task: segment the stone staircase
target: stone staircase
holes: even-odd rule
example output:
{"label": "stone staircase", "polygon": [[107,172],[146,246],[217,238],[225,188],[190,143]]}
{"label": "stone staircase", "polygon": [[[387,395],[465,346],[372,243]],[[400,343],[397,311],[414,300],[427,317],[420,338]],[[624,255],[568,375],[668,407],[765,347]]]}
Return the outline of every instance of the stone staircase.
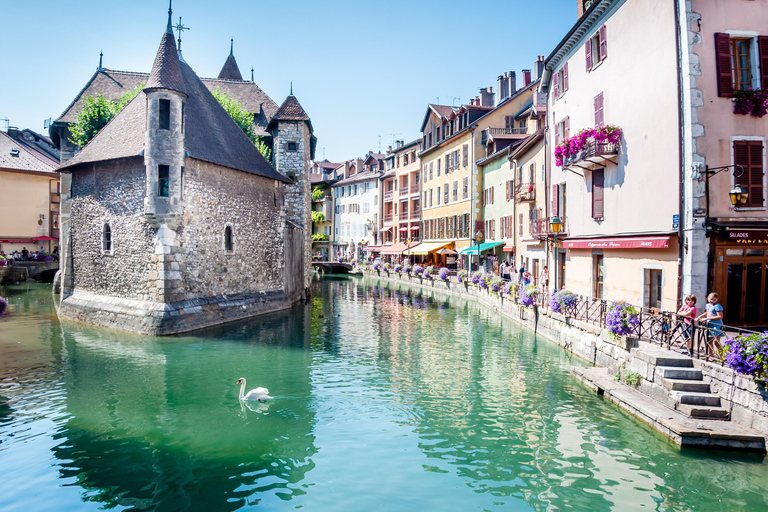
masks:
{"label": "stone staircase", "polygon": [[648,382],[641,390],[671,408],[693,418],[730,420],[729,409],[722,406],[721,399],[717,394],[711,392],[710,383],[704,380],[701,370],[694,367],[693,360],[689,357],[666,350],[654,348],[632,349],[632,356],[633,360],[630,364],[630,368],[637,367],[644,370],[641,374]]}

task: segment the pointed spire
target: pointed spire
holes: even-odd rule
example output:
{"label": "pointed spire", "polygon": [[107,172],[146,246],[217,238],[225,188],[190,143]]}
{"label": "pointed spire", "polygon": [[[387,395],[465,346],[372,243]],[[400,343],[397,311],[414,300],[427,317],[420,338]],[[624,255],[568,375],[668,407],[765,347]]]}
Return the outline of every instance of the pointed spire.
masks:
{"label": "pointed spire", "polygon": [[169,0],[168,20],[167,27],[167,33],[173,35],[172,16],[172,0]]}
{"label": "pointed spire", "polygon": [[234,56],[233,53],[233,38],[231,38],[231,43],[230,56]]}
{"label": "pointed spire", "polygon": [[251,70],[251,82],[254,82],[254,69],[252,65]]}
{"label": "pointed spire", "polygon": [[99,55],[100,57],[99,62],[98,71],[103,71],[103,50],[101,50]]}
{"label": "pointed spire", "polygon": [[175,42],[170,19],[172,12],[169,6],[169,21],[168,30],[163,34],[156,58],[151,72],[146,84],[145,90],[154,89],[165,89],[172,90],[184,93],[184,89],[178,53]]}
{"label": "pointed spire", "polygon": [[230,54],[227,58],[218,76],[219,79],[243,81],[243,79],[233,54],[233,39],[231,39],[231,45]]}
{"label": "pointed spire", "polygon": [[292,83],[292,81],[290,81],[290,96],[293,96]]}

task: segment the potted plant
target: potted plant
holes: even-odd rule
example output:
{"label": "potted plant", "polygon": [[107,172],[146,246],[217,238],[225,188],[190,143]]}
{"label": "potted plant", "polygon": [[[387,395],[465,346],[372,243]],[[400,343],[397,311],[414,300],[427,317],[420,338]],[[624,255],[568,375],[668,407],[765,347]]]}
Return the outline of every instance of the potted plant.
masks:
{"label": "potted plant", "polygon": [[563,289],[556,292],[551,296],[550,303],[550,309],[555,312],[562,313],[575,306],[577,301],[577,296],[571,292]]}
{"label": "potted plant", "polygon": [[447,269],[443,268],[439,270],[438,277],[444,282],[448,280],[449,274]]}
{"label": "potted plant", "polygon": [[757,89],[744,89],[734,91],[733,99],[734,103],[734,113],[742,115],[751,115],[755,117],[761,118],[768,113],[768,91]]}
{"label": "potted plant", "polygon": [[535,305],[535,299],[538,292],[538,289],[534,283],[523,288],[521,292],[521,303],[523,307],[527,308],[531,307]]}
{"label": "potted plant", "polygon": [[618,301],[612,303],[609,307],[606,319],[610,338],[615,342],[621,342],[624,347],[628,350],[633,347],[637,346],[637,339],[633,336],[640,322],[639,317],[639,313],[635,307],[624,301]]}
{"label": "potted plant", "polygon": [[462,269],[457,274],[457,279],[459,283],[464,283],[466,284],[468,273],[466,270]]}
{"label": "potted plant", "polygon": [[724,349],[726,364],[735,371],[740,374],[749,375],[765,384],[768,380],[768,331],[760,333],[745,334],[733,337],[726,337],[724,341]]}

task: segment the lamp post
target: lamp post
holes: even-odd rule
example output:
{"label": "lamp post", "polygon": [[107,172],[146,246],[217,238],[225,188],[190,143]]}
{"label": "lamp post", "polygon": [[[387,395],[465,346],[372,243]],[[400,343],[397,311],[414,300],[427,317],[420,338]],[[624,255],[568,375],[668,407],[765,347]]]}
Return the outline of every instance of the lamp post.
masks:
{"label": "lamp post", "polygon": [[[479,247],[484,237],[483,233],[481,231],[477,231],[474,238],[475,238],[476,244],[476,250],[478,258],[478,266],[477,270],[480,271],[480,252]],[[471,269],[471,263],[470,265],[470,271]]]}
{"label": "lamp post", "polygon": [[554,282],[555,292],[558,288],[558,285],[562,285],[558,283],[559,269],[558,263],[557,240],[557,236],[561,231],[563,224],[559,217],[555,216],[550,221],[550,230],[554,235],[554,261],[555,277]]}

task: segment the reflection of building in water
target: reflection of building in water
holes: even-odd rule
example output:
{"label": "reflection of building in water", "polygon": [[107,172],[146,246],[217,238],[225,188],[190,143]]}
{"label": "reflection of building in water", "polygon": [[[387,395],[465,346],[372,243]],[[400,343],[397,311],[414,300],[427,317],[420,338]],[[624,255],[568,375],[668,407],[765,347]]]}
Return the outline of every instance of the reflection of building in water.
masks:
{"label": "reflection of building in water", "polygon": [[[194,339],[162,340],[103,330],[65,332],[67,357],[65,369],[66,414],[70,416],[59,436],[66,439],[53,449],[63,478],[74,478],[90,500],[112,507],[119,506],[147,509],[180,510],[192,507],[204,510],[231,510],[242,507],[247,497],[250,505],[272,493],[292,494],[313,466],[315,416],[309,401],[280,398],[311,395],[309,338],[311,317],[309,308],[295,307],[293,312],[262,316],[258,319],[200,332]],[[239,377],[247,377],[249,386],[267,385],[277,398],[264,409],[243,411],[237,397],[239,388],[235,383]]]}

